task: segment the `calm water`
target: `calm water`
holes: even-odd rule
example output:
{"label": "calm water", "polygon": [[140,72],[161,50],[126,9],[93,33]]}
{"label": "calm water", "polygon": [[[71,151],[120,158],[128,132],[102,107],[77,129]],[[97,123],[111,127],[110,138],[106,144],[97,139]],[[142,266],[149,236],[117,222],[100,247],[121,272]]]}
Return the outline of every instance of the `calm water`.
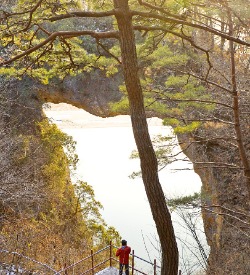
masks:
{"label": "calm water", "polygon": [[[95,190],[96,199],[100,201],[104,207],[102,214],[107,224],[114,226],[120,233],[122,237],[127,240],[129,245],[135,250],[135,254],[146,259],[153,259],[159,256],[154,246],[157,247],[156,236],[156,231],[147,200],[142,181],[140,178],[130,180],[129,175],[135,171],[139,171],[139,159],[130,159],[131,152],[136,148],[130,124],[130,118],[126,116],[104,119],[95,117],[81,110],[60,110],[52,108],[50,111],[46,111],[48,117],[53,118],[60,128],[65,132],[72,136],[77,143],[76,149],[79,157],[79,162],[76,173],[78,178],[89,183]],[[200,191],[201,184],[198,176],[191,170],[182,170],[176,171],[173,169],[183,169],[187,168],[192,169],[192,165],[187,162],[177,161],[160,172],[159,176],[162,186],[167,197],[186,195]],[[148,119],[150,134],[152,137],[157,134],[171,134],[169,128],[162,126],[159,119]],[[185,238],[186,232],[179,224],[179,219],[173,214],[173,220],[176,220],[175,227],[176,232],[181,238]]]}

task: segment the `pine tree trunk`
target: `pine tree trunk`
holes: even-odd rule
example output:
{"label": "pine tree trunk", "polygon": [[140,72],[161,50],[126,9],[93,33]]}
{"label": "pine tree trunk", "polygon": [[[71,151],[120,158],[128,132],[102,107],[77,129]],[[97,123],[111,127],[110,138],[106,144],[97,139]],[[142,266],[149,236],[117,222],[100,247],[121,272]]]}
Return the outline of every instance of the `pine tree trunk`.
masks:
{"label": "pine tree trunk", "polygon": [[[247,153],[244,143],[243,138],[241,126],[242,126],[240,119],[240,118],[239,95],[237,87],[236,73],[235,56],[235,52],[234,45],[233,41],[229,41],[229,47],[231,66],[231,78],[232,88],[233,102],[232,106],[233,106],[234,121],[234,125],[240,157],[242,162],[245,179],[249,197],[250,199],[250,164]],[[233,36],[234,32],[234,30],[231,12],[229,8],[228,9],[228,14],[229,23],[228,25],[229,29],[229,33],[232,37]]]}
{"label": "pine tree trunk", "polygon": [[127,0],[114,0],[115,10],[116,17],[120,34],[120,42],[123,70],[129,101],[131,118],[134,136],[139,154],[143,181],[153,217],[155,222],[161,245],[162,251],[162,266],[161,275],[176,275],[178,272],[178,250],[175,237],[170,213],[167,207],[165,198],[158,176],[158,166],[156,157],[149,134],[143,100],[143,95],[138,74],[138,67],[134,34],[132,26],[132,18],[129,9]]}

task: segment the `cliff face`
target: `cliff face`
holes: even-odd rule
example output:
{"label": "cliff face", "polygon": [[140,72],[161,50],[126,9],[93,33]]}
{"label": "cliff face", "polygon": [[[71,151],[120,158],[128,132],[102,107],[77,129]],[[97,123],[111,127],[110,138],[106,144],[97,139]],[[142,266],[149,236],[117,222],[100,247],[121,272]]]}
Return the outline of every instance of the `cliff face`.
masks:
{"label": "cliff face", "polygon": [[[39,96],[42,87],[28,79],[21,81],[9,81],[1,79],[1,95],[0,99],[1,105],[0,118],[1,178],[0,201],[0,266],[5,263],[23,267],[30,271],[39,270],[40,274],[48,274],[48,269],[44,266],[38,265],[31,261],[26,261],[24,257],[15,256],[9,253],[14,251],[43,263],[58,270],[77,261],[90,253],[90,249],[94,246],[105,246],[111,237],[115,241],[119,236],[113,228],[109,233],[109,229],[97,215],[96,221],[100,227],[93,228],[84,215],[80,207],[81,196],[77,197],[69,176],[69,165],[73,164],[66,158],[62,145],[72,147],[74,146],[71,139],[61,132],[55,125],[51,125],[47,120],[42,109],[44,102]],[[88,186],[80,191],[88,193]],[[100,106],[95,101],[96,109]],[[71,155],[73,162],[75,156]],[[65,101],[63,96],[60,101]],[[90,102],[95,99],[88,99]],[[99,208],[93,204],[93,207]]]}
{"label": "cliff face", "polygon": [[[178,138],[182,144],[182,148],[192,140],[194,144],[184,151],[194,164],[195,172],[200,176],[202,183],[202,202],[203,206],[202,211],[206,238],[211,250],[208,265],[208,274],[228,274],[232,275],[237,274],[250,274],[250,242],[249,235],[250,231],[249,220],[249,199],[244,176],[242,170],[233,166],[240,163],[237,148],[227,147],[221,142],[201,142],[197,143],[192,137],[186,135]],[[212,128],[206,129],[208,137],[216,130]],[[226,166],[229,162],[233,165],[231,168]],[[221,129],[221,133],[226,129]]]}
{"label": "cliff face", "polygon": [[56,104],[62,102],[70,104],[76,107],[81,108],[94,115],[102,117],[106,117],[115,115],[110,110],[108,104],[111,102],[115,102],[121,99],[122,95],[119,91],[118,86],[122,81],[121,75],[117,74],[109,78],[102,72],[97,70],[89,74],[87,73],[77,76],[73,78],[69,77],[60,82],[52,82],[50,86],[44,86],[37,83],[35,84],[35,88],[37,95],[41,101],[54,103]]}
{"label": "cliff face", "polygon": [[[97,72],[92,75],[81,76],[48,86],[44,86],[27,79],[21,82],[4,83],[4,92],[1,101],[4,107],[1,113],[1,160],[3,164],[1,174],[1,178],[3,187],[0,192],[1,230],[1,243],[13,251],[19,249],[25,254],[36,255],[41,261],[50,258],[53,265],[62,266],[65,262],[66,255],[69,248],[73,250],[70,258],[74,259],[78,257],[79,247],[88,249],[90,236],[86,227],[81,227],[81,218],[75,213],[76,200],[69,180],[66,159],[62,156],[58,158],[65,164],[64,170],[57,171],[57,175],[52,173],[53,182],[49,182],[42,168],[49,167],[48,149],[42,140],[41,132],[47,124],[41,124],[44,118],[42,110],[42,104],[48,102],[57,103],[61,102],[68,103],[85,110],[95,115],[104,117],[116,115],[109,111],[108,103],[120,100],[121,96],[117,87],[121,80],[119,76],[110,79]],[[178,136],[181,145],[187,155],[194,164],[195,171],[202,179],[203,205],[202,210],[206,236],[211,249],[209,260],[208,274],[233,275],[250,274],[250,248],[249,201],[242,170],[233,166],[241,166],[237,147],[231,146],[219,138],[213,141],[213,135],[216,130],[218,138],[230,133],[233,137],[232,128],[210,123],[201,129],[194,135],[187,134]],[[204,141],[197,138],[202,135],[208,137]],[[245,140],[249,140],[249,133],[245,132]],[[228,163],[232,163],[232,167],[227,167]],[[47,240],[43,244],[40,240]],[[53,225],[47,226],[50,221]],[[250,122],[246,118],[245,123]]]}
{"label": "cliff face", "polygon": [[[88,234],[83,233],[86,227],[82,226],[80,213],[75,214],[76,200],[73,188],[70,182],[67,161],[60,144],[55,145],[58,159],[56,162],[52,157],[54,153],[49,148],[49,141],[44,139],[41,132],[51,131],[51,127],[46,121],[42,111],[42,104],[30,87],[26,87],[26,82],[6,81],[2,87],[0,120],[1,126],[0,138],[1,152],[1,164],[0,215],[1,219],[0,236],[1,248],[10,251],[15,251],[60,269],[64,263],[68,265],[69,261],[66,257],[70,245],[72,258],[79,256],[78,249],[89,246]],[[24,266],[30,270],[39,268],[30,262],[25,262],[23,258],[1,253],[1,262]],[[57,169],[60,164],[62,170]],[[47,178],[50,171],[50,179]],[[46,269],[42,271],[46,273]]]}

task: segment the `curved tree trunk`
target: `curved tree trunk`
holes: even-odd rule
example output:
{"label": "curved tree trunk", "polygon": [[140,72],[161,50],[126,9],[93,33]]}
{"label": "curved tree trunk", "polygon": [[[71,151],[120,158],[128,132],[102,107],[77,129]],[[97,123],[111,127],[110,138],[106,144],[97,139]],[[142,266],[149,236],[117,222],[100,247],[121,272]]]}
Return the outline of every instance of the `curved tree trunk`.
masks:
{"label": "curved tree trunk", "polygon": [[[248,196],[250,199],[250,163],[247,154],[243,139],[242,131],[241,127],[242,125],[240,119],[239,97],[237,86],[236,74],[235,55],[234,42],[230,40],[229,43],[229,47],[231,66],[231,78],[232,88],[233,102],[232,107],[233,105],[234,122],[234,126],[237,139],[238,148],[240,157],[242,162],[245,179],[248,192]],[[228,8],[229,30],[229,35],[233,36],[234,29],[233,24],[231,12],[229,8],[230,7],[226,7]]]}
{"label": "curved tree trunk", "polygon": [[129,99],[130,111],[131,118],[134,136],[138,151],[141,163],[141,168],[143,181],[153,217],[155,222],[161,245],[162,251],[162,266],[161,275],[176,275],[178,272],[178,251],[172,223],[170,213],[167,207],[164,194],[159,181],[158,174],[158,164],[149,134],[143,100],[143,95],[138,74],[138,68],[134,34],[132,24],[132,18],[129,9],[127,0],[114,0],[116,17],[120,34],[120,44],[124,77]]}

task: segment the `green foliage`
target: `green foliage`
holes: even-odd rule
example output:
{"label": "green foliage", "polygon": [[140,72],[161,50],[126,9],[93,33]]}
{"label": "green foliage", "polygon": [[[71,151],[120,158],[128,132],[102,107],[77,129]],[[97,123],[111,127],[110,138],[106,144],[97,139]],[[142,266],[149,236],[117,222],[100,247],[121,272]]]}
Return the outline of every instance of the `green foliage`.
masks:
{"label": "green foliage", "polygon": [[60,131],[56,125],[51,123],[46,119],[45,119],[37,124],[39,130],[39,134],[44,147],[44,152],[48,158],[48,162],[42,167],[43,173],[50,183],[52,187],[56,188],[56,186],[59,188],[60,192],[63,192],[63,186],[66,184],[68,176],[68,166],[75,168],[79,157],[75,153],[75,143],[71,137],[64,133]]}
{"label": "green foliage", "polygon": [[174,52],[166,45],[163,46],[160,46],[147,58],[152,62],[150,66],[152,70],[153,69],[158,69],[167,66],[173,67],[178,66],[185,65],[189,58],[186,54],[183,54]]}
{"label": "green foliage", "polygon": [[47,180],[52,198],[49,203],[48,211],[39,213],[39,220],[47,224],[53,223],[60,231],[66,232],[70,231],[73,236],[71,236],[73,242],[79,242],[78,238],[81,236],[89,242],[91,240],[93,246],[101,246],[105,245],[111,240],[116,244],[120,238],[119,233],[112,227],[107,226],[102,217],[100,211],[103,208],[100,202],[95,199],[94,189],[85,182],[79,181],[73,186],[69,183],[69,175],[68,164],[74,169],[78,159],[75,150],[75,143],[71,137],[59,130],[55,124],[52,124],[46,119],[37,124],[45,155],[48,160],[46,164],[42,168],[43,174]]}
{"label": "green foliage", "polygon": [[113,1],[111,0],[97,0],[91,1],[93,0],[86,0],[88,1],[84,1],[88,8],[88,9],[100,11],[100,10],[104,11],[102,10],[108,10],[114,8],[113,3]]}
{"label": "green foliage", "polygon": [[172,8],[172,12],[179,13],[184,9],[182,8],[186,8],[189,7],[193,2],[194,4],[194,1],[186,0],[169,0],[171,1],[167,1],[167,5]]}
{"label": "green foliage", "polygon": [[101,217],[100,210],[104,208],[103,207],[99,201],[96,201],[93,188],[85,182],[81,181],[78,181],[75,185],[75,192],[81,206],[81,210],[82,214],[85,219],[86,220],[103,221]]}
{"label": "green foliage", "polygon": [[74,169],[76,168],[76,165],[78,161],[78,157],[76,153],[75,152],[76,147],[76,143],[71,136],[68,135],[62,132],[55,124],[51,123],[46,119],[45,119],[37,124],[40,130],[41,138],[42,142],[44,143],[47,148],[51,149],[51,153],[52,155],[55,151],[59,151],[60,147],[63,151],[62,146],[65,150],[65,151],[68,161],[69,166]]}
{"label": "green foliage", "polygon": [[[181,76],[170,76],[165,83],[166,88],[172,92],[167,93],[166,95],[170,102],[175,102],[172,104],[174,113],[179,115],[175,118],[164,118],[164,125],[170,125],[174,127],[175,133],[179,133],[192,132],[198,128],[203,124],[197,120],[196,121],[195,114],[198,111],[204,111],[208,112],[214,110],[215,106],[214,104],[205,104],[204,101],[209,101],[211,98],[206,92],[204,87],[195,79],[186,75]],[[189,120],[183,119],[178,119],[178,116],[183,117],[189,113]],[[194,120],[190,122],[190,120]]]}
{"label": "green foliage", "polygon": [[121,85],[120,84],[119,89],[124,95],[120,101],[118,102],[111,102],[109,105],[110,109],[114,112],[120,114],[125,113],[125,114],[129,112],[129,101],[127,95],[127,93],[125,85]]}
{"label": "green foliage", "polygon": [[[141,81],[144,92],[144,102],[147,110],[151,110],[165,117],[163,124],[173,126],[176,133],[189,133],[194,131],[199,128],[202,124],[197,118],[198,112],[204,111],[209,112],[214,110],[215,106],[216,105],[204,102],[211,100],[200,80],[188,75],[184,75],[175,73],[175,70],[182,70],[190,64],[190,59],[197,58],[192,52],[187,51],[185,52],[179,45],[180,41],[175,39],[168,43],[164,40],[155,47],[155,38],[156,34],[149,33],[148,37],[137,48],[139,58],[143,67],[143,77]],[[183,6],[188,5],[187,0],[186,3],[182,2]]]}
{"label": "green foliage", "polygon": [[[28,75],[39,80],[44,84],[48,84],[51,79],[56,78],[62,79],[69,75],[74,76],[83,72],[90,72],[94,67],[106,71],[108,77],[117,73],[116,61],[104,55],[101,56],[92,38],[90,43],[87,38],[78,37],[78,38],[58,36],[42,47],[17,61],[13,62],[11,67],[0,68],[0,73],[9,76],[14,76],[22,80],[23,75]],[[36,10],[32,14],[32,27],[26,29],[30,19],[28,11],[34,7],[37,2],[28,0],[19,0],[14,9],[17,14],[8,18],[8,27],[3,23],[0,27],[0,45],[6,47],[10,44],[16,44],[11,49],[11,55],[14,56],[21,54],[33,47],[35,47],[44,42],[48,37],[50,33],[61,31],[80,31],[85,29],[86,22],[83,24],[75,19],[60,20],[60,22],[50,22],[47,18],[65,13],[66,9],[73,10],[77,10],[82,5],[81,1],[61,0],[56,2],[51,0],[42,2]],[[104,30],[106,25],[111,25],[109,20],[102,20],[106,23],[103,24]],[[20,23],[20,16],[18,13],[21,9],[22,13],[22,23]],[[88,20],[87,25],[92,23]],[[97,28],[96,25],[93,30]]]}
{"label": "green foliage", "polygon": [[135,179],[142,176],[142,172],[140,171],[138,171],[134,172],[136,171],[132,172],[133,173],[129,175],[130,180],[131,179]]}
{"label": "green foliage", "polygon": [[166,82],[165,81],[165,85],[170,87],[181,88],[187,84],[188,82],[188,76],[169,76]]}
{"label": "green foliage", "polygon": [[163,125],[168,126],[172,126],[174,129],[174,131],[177,135],[178,133],[180,134],[189,133],[194,131],[201,126],[201,122],[197,121],[194,121],[186,125],[181,125],[181,123],[178,119],[170,118],[171,119],[166,118],[164,119],[163,120]]}
{"label": "green foliage", "polygon": [[144,101],[145,109],[148,111],[153,110],[151,111],[155,112],[160,115],[161,114],[166,114],[167,110],[167,106],[163,103],[154,99],[155,98],[151,97],[151,93],[145,92],[144,93]]}
{"label": "green foliage", "polygon": [[126,113],[128,113],[129,107],[129,102],[127,97],[123,97],[119,102],[111,103],[109,105],[112,111],[119,114]]}
{"label": "green foliage", "polygon": [[120,239],[120,235],[115,229],[114,227],[108,227],[102,218],[100,211],[104,208],[99,201],[96,201],[92,187],[85,182],[79,180],[75,185],[75,192],[77,197],[80,205],[80,210],[94,241],[94,246],[98,246],[104,243],[108,245],[111,240],[114,244],[118,244]]}
{"label": "green foliage", "polygon": [[[187,66],[190,59],[189,52],[185,53],[177,46],[176,48],[166,43],[161,43],[154,48],[155,38],[156,35],[149,32],[148,37],[137,46],[137,51],[143,72],[141,80],[141,84],[144,92],[144,104],[147,111],[151,110],[165,117],[163,120],[163,125],[168,125],[173,127],[175,133],[190,133],[195,131],[203,124],[197,118],[196,114],[201,111],[208,112],[214,110],[215,104],[207,104],[203,102],[212,99],[207,94],[205,88],[200,81],[190,76],[173,73],[174,70]],[[111,105],[112,110],[118,113],[128,110],[128,100],[126,97],[126,91],[124,85],[120,90],[124,92],[125,96],[120,102]],[[160,165],[164,167],[169,161],[166,153],[159,144],[156,152]],[[135,172],[130,176],[133,178],[140,176],[140,172]],[[132,157],[138,157],[136,153],[132,153]],[[173,42],[178,44],[178,41]]]}
{"label": "green foliage", "polygon": [[170,163],[174,160],[171,156],[173,141],[174,143],[174,137],[172,136],[170,136],[156,135],[153,139],[152,141],[155,151],[158,162],[158,164],[160,168],[165,166]]}
{"label": "green foliage", "polygon": [[154,85],[146,81],[142,82],[148,90],[145,94],[144,92],[145,98],[144,100],[146,108],[164,116],[163,125],[168,125],[174,128],[175,133],[189,133],[194,131],[199,128],[202,124],[197,118],[196,114],[201,111],[210,112],[215,109],[215,104],[208,102],[212,99],[206,92],[205,88],[195,79],[186,75],[181,75],[179,76],[169,76],[165,82],[165,87],[158,85],[158,87],[154,88],[150,91],[146,86]]}
{"label": "green foliage", "polygon": [[139,59],[142,64],[147,64],[150,68],[150,70],[162,69],[167,66],[169,67],[167,68],[172,68],[186,64],[189,58],[187,54],[184,53],[179,51],[177,47],[175,50],[174,50],[169,47],[166,43],[161,43],[157,45],[154,44],[156,44],[155,37],[157,34],[157,32],[149,32],[148,36],[142,42],[137,45],[137,54]]}
{"label": "green foliage", "polygon": [[175,199],[168,199],[167,203],[169,207],[173,208],[174,209],[178,207],[179,206],[192,206],[196,207],[200,205],[201,197],[201,193],[198,193],[196,192],[192,195],[186,196],[174,198]]}
{"label": "green foliage", "polygon": [[[156,156],[158,161],[159,169],[161,169],[174,161],[174,159],[171,155],[173,145],[174,141],[174,136],[169,136],[157,135],[153,138],[152,142]],[[138,177],[141,177],[141,171],[137,171],[132,173],[129,177],[132,179],[134,179]],[[139,158],[139,155],[137,150],[133,150],[130,156],[131,159],[135,159]]]}
{"label": "green foliage", "polygon": [[[37,79],[43,84],[47,85],[53,78],[63,79],[68,75],[75,76],[83,72],[90,72],[95,68],[105,71],[107,76],[111,76],[118,72],[116,65],[112,59],[102,56],[99,57],[94,54],[89,54],[82,46],[82,41],[78,39],[66,39],[63,41],[56,41],[53,46],[51,45],[40,49],[26,57],[25,62],[27,66],[22,66],[19,61],[15,63],[13,67],[0,69],[0,73],[9,76],[14,76],[22,80],[23,75],[25,74]],[[22,38],[20,42],[23,46],[23,52],[27,49],[29,41]],[[33,44],[38,45],[43,39],[33,40]],[[13,51],[13,55],[17,54],[20,49]]]}

